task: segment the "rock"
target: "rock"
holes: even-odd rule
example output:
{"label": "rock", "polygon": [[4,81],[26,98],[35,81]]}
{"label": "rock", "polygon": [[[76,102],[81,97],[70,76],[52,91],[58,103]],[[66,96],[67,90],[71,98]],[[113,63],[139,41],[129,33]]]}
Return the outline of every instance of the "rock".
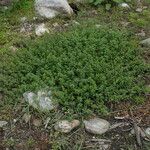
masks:
{"label": "rock", "polygon": [[53,26],[54,28],[59,27],[59,25],[56,21],[54,24],[53,22]]}
{"label": "rock", "polygon": [[146,128],[145,132],[147,136],[149,136],[150,138],[150,127],[149,127],[147,128]]}
{"label": "rock", "polygon": [[126,3],[120,3],[119,6],[123,8],[128,8],[129,10],[130,6]]}
{"label": "rock", "polygon": [[19,20],[23,23],[28,20],[27,19],[26,17],[25,17],[23,17]]}
{"label": "rock", "polygon": [[147,9],[148,7],[147,6],[143,6],[143,9]]}
{"label": "rock", "polygon": [[42,124],[42,120],[38,119],[34,119],[33,121],[33,125],[37,127],[40,127]]}
{"label": "rock", "polygon": [[146,47],[150,47],[150,38],[148,38],[140,42],[140,44]]}
{"label": "rock", "polygon": [[122,21],[120,22],[123,27],[126,27],[131,23],[126,21]]}
{"label": "rock", "polygon": [[99,24],[94,25],[97,27],[95,28],[100,28],[102,26]]}
{"label": "rock", "polygon": [[141,32],[134,35],[138,36],[145,37],[146,34],[145,34],[144,30],[141,30]]}
{"label": "rock", "polygon": [[80,23],[74,20],[72,22],[77,25],[80,25]]}
{"label": "rock", "polygon": [[56,131],[58,131],[64,133],[68,133],[72,130],[78,126],[79,126],[80,123],[79,120],[74,120],[71,122],[70,122],[66,120],[62,120],[62,121],[57,122],[54,127]]}
{"label": "rock", "polygon": [[41,90],[39,92],[38,90],[37,96],[35,93],[31,92],[25,92],[23,95],[24,98],[26,102],[28,102],[30,106],[34,107],[34,108],[44,112],[52,110],[57,107],[56,103],[55,105],[52,99],[51,91]]}
{"label": "rock", "polygon": [[5,126],[9,123],[5,121],[4,121],[0,121],[0,128],[6,127]]}
{"label": "rock", "polygon": [[138,8],[137,7],[136,12],[140,12],[139,13],[143,11],[143,9],[142,8]]}
{"label": "rock", "polygon": [[35,32],[37,36],[41,36],[46,33],[49,33],[49,30],[46,28],[44,23],[41,24],[36,26],[35,31]]}
{"label": "rock", "polygon": [[85,120],[84,122],[86,131],[93,134],[102,134],[106,132],[106,130],[107,132],[110,126],[110,123],[107,121],[103,119],[97,118],[93,118],[95,119],[91,119],[87,121]]}
{"label": "rock", "polygon": [[53,18],[59,14],[62,15],[62,14],[66,14],[66,13],[70,15],[73,14],[73,10],[72,9],[69,5],[67,1],[68,0],[35,0],[35,10],[37,11],[38,15],[39,15],[45,18]]}
{"label": "rock", "polygon": [[14,46],[11,46],[9,47],[11,51],[15,53],[18,49]]}
{"label": "rock", "polygon": [[73,120],[71,123],[72,128],[74,128],[80,125],[80,121],[78,120]]}
{"label": "rock", "polygon": [[25,122],[26,123],[28,123],[30,121],[31,117],[31,115],[26,113],[25,113],[22,118]]}

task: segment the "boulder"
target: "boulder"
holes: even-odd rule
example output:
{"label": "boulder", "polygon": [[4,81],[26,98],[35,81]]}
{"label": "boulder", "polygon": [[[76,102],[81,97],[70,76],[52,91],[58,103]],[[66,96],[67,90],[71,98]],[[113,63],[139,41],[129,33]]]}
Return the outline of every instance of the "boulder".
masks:
{"label": "boulder", "polygon": [[68,3],[67,0],[35,0],[35,9],[38,15],[42,16],[40,17],[49,18],[53,18],[59,14],[61,15],[66,14],[70,15],[73,14],[73,10],[72,9]]}

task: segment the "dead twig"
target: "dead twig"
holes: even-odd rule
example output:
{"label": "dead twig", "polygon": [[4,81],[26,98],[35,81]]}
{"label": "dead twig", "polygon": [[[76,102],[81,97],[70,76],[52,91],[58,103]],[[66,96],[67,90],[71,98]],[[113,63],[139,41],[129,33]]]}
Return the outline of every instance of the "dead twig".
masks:
{"label": "dead twig", "polygon": [[130,110],[131,119],[133,124],[133,125],[136,137],[136,139],[138,146],[142,148],[141,136],[141,132],[137,129],[139,128],[134,117],[131,109]]}

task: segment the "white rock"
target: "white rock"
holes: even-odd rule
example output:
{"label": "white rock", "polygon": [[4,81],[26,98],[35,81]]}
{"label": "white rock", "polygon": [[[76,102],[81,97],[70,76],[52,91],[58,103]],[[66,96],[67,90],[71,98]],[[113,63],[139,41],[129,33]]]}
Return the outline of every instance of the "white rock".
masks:
{"label": "white rock", "polygon": [[142,8],[138,8],[137,7],[136,12],[142,12],[144,10]]}
{"label": "white rock", "polygon": [[44,23],[41,24],[36,26],[35,31],[35,32],[37,36],[41,36],[46,33],[49,33],[49,30],[46,28]]}
{"label": "white rock", "polygon": [[80,25],[80,23],[74,20],[72,22],[77,25]]}
{"label": "white rock", "polygon": [[54,104],[54,103],[52,99],[52,96],[50,94],[52,93],[49,91],[43,90],[39,90],[41,91],[38,91],[37,96],[35,93],[31,92],[25,92],[23,95],[24,98],[26,102],[28,102],[30,106],[31,106],[41,111],[48,111],[52,110],[57,106],[55,105]]}
{"label": "white rock", "polygon": [[71,122],[70,122],[66,120],[62,120],[62,121],[57,122],[54,127],[56,131],[58,131],[64,133],[68,133],[72,130],[78,126],[79,126],[80,122],[78,120],[74,120]]}
{"label": "white rock", "polygon": [[140,44],[146,47],[150,47],[150,38],[148,38],[140,42]]}
{"label": "white rock", "polygon": [[126,3],[120,3],[119,6],[125,8],[130,8],[130,6]]}
{"label": "white rock", "polygon": [[148,128],[147,127],[145,131],[146,135],[148,135],[150,138],[150,127],[149,127]]}
{"label": "white rock", "polygon": [[98,28],[102,26],[99,24],[94,25],[97,27],[95,28]]}
{"label": "white rock", "polygon": [[25,101],[29,103],[29,105],[33,106],[34,108],[38,108],[38,104],[37,95],[35,93],[31,92],[25,92],[23,95],[23,96],[25,100]]}
{"label": "white rock", "polygon": [[97,134],[102,134],[106,132],[109,128],[110,127],[110,123],[107,121],[103,119],[97,118],[93,118],[95,119],[91,119],[87,121],[85,120],[84,122],[86,131],[90,133]]}
{"label": "white rock", "polygon": [[0,121],[0,128],[1,128],[7,125],[9,123],[5,121]]}
{"label": "white rock", "polygon": [[72,9],[68,3],[67,0],[35,0],[35,8],[38,14],[43,17],[48,18],[54,18],[56,15],[61,14],[66,14],[66,13],[70,15],[73,14],[73,10]]}
{"label": "white rock", "polygon": [[56,21],[56,23],[53,23],[53,27],[56,27],[54,28],[59,27],[59,25]]}

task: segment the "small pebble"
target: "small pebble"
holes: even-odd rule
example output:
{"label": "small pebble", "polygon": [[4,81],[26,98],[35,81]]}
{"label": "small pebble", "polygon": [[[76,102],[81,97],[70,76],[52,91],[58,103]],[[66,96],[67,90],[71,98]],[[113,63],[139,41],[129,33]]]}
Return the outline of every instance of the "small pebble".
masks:
{"label": "small pebble", "polygon": [[37,127],[40,127],[42,124],[42,120],[38,119],[34,119],[33,121],[33,125]]}

